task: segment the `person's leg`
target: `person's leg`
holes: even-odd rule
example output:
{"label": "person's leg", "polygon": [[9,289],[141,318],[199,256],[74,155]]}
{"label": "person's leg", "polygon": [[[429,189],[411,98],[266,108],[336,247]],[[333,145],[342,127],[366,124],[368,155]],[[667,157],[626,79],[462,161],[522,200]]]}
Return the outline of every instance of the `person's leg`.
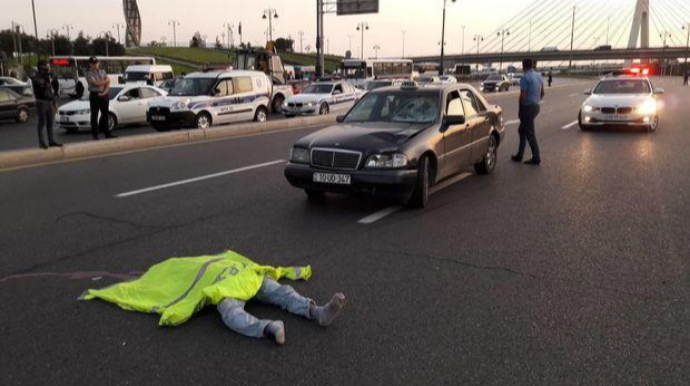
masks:
{"label": "person's leg", "polygon": [[222,301],[218,304],[217,308],[226,326],[232,330],[247,337],[262,338],[270,336],[274,338],[278,344],[284,344],[285,340],[285,334],[283,321],[260,320],[245,311],[245,301],[228,298]]}
{"label": "person's leg", "polygon": [[315,302],[311,299],[304,297],[298,293],[290,286],[280,284],[271,278],[267,276],[265,276],[262,285],[255,297],[255,299],[261,302],[278,306],[287,311],[293,314],[306,317],[308,319],[314,320],[321,326],[329,326],[338,315],[344,306],[345,300],[344,295],[339,293],[335,294],[329,303],[322,307],[317,306]]}
{"label": "person's leg", "polygon": [[48,104],[46,111],[47,131],[48,138],[50,146],[62,146],[56,142],[54,138],[54,128],[55,112],[54,108],[52,104]]}
{"label": "person's leg", "polygon": [[518,115],[520,122],[518,130],[519,138],[519,146],[518,153],[511,158],[517,162],[521,162],[524,156],[524,152],[526,147],[527,142],[525,134],[525,128],[524,130],[525,120],[522,106],[519,109]]}
{"label": "person's leg", "polygon": [[100,132],[104,134],[107,138],[111,136],[108,126],[109,105],[109,101],[106,96],[99,99],[99,112],[100,110],[99,126]]}
{"label": "person's leg", "polygon": [[91,123],[91,131],[93,139],[97,140],[99,138],[98,133],[98,124],[99,106],[98,101],[96,96],[92,94],[89,98],[90,103]]}
{"label": "person's leg", "polygon": [[41,101],[37,101],[37,110],[38,120],[37,129],[39,142],[39,146],[43,148],[47,147],[45,140],[43,132],[43,128],[46,124],[45,120],[44,107],[45,102]]}
{"label": "person's leg", "polygon": [[536,126],[535,122],[538,115],[539,115],[540,109],[539,105],[530,105],[527,112],[525,114],[527,117],[527,123],[525,127],[525,134],[530,146],[532,153],[532,157],[531,161],[538,164],[541,160],[540,154],[540,150],[537,139],[536,134]]}

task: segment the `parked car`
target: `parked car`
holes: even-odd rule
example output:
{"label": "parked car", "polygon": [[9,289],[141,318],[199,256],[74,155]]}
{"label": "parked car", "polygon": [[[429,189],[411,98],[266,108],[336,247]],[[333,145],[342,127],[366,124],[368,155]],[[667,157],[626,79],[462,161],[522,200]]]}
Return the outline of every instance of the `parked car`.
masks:
{"label": "parked car", "polygon": [[400,88],[385,88],[374,90],[361,99],[346,115],[338,117],[338,124],[304,137],[294,144],[284,173],[290,185],[304,190],[311,200],[324,198],[324,193],[367,194],[380,194],[403,200],[413,207],[423,207],[427,205],[430,188],[444,180],[460,173],[473,164],[478,174],[491,174],[496,166],[498,149],[504,135],[503,113],[501,107],[491,105],[471,86],[463,84],[420,87],[406,85]]}
{"label": "parked car", "polygon": [[651,132],[656,131],[659,125],[658,97],[665,93],[664,89],[653,86],[649,79],[645,77],[631,76],[624,75],[604,78],[591,90],[586,90],[585,94],[589,96],[582,106],[578,116],[578,124],[583,131],[610,126],[622,126],[643,128]]}
{"label": "parked car", "polygon": [[432,85],[437,85],[441,84],[441,80],[439,76],[437,76],[421,75],[416,81],[419,85],[423,86]]}
{"label": "parked car", "polygon": [[494,92],[509,91],[511,86],[511,82],[509,78],[505,75],[493,74],[488,77],[482,82],[480,87],[482,92]]}
{"label": "parked car", "polygon": [[456,78],[453,76],[448,75],[444,75],[439,77],[440,84],[446,85],[449,84],[453,84],[457,83],[457,78]]}
{"label": "parked car", "polygon": [[18,94],[10,89],[4,88],[0,88],[0,119],[13,119],[19,123],[24,123],[28,121],[32,113],[35,112],[36,103],[34,98]]}
{"label": "parked car", "polygon": [[352,107],[358,98],[358,94],[355,88],[349,82],[341,81],[329,82],[314,83],[303,90],[300,94],[289,97],[282,106],[282,111],[285,116],[289,118],[299,115],[326,115],[332,112],[343,112]]}
{"label": "parked car", "polygon": [[155,130],[162,131],[184,128],[196,128],[205,129],[217,124],[251,121],[263,122],[267,120],[274,89],[271,80],[264,72],[239,70],[237,71],[207,72],[199,72],[188,75],[178,83],[166,98],[162,98],[152,103],[147,114],[147,120]]}
{"label": "parked car", "polygon": [[169,65],[132,65],[127,67],[121,79],[120,83],[136,83],[160,87],[167,81],[174,79],[174,73],[172,67]]}
{"label": "parked car", "polygon": [[0,77],[0,88],[9,89],[22,96],[29,97],[33,97],[34,95],[33,90],[30,84],[21,81],[14,78],[8,77]]}
{"label": "parked car", "polygon": [[[167,94],[164,90],[150,86],[133,84],[111,87],[108,96],[110,100],[109,107],[108,126],[111,131],[119,126],[135,124],[143,124],[147,122],[146,113],[150,104],[162,98]],[[69,132],[76,132],[81,129],[90,130],[90,119],[91,115],[89,99],[87,94],[82,99],[65,104],[58,109],[56,120],[58,126]]]}

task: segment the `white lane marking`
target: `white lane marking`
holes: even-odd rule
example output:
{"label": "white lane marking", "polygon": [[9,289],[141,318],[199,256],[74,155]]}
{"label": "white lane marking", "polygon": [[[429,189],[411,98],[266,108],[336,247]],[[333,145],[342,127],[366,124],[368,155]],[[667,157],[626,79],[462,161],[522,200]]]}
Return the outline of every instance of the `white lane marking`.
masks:
{"label": "white lane marking", "polygon": [[576,121],[570,123],[566,125],[561,128],[562,130],[566,130],[571,128],[578,124],[578,123],[577,119]]}
{"label": "white lane marking", "polygon": [[371,224],[384,218],[398,211],[403,208],[400,206],[393,206],[384,209],[371,215],[364,218],[358,221],[358,223],[363,224]]}
{"label": "white lane marking", "polygon": [[119,198],[124,198],[136,195],[178,186],[202,181],[238,173],[270,166],[286,162],[285,160],[277,160],[275,161],[249,166],[231,170],[184,180],[165,184],[151,187],[129,192],[118,194],[114,197]]}
{"label": "white lane marking", "polygon": [[520,120],[518,119],[514,120],[510,120],[505,122],[504,125],[507,126],[517,124],[521,123],[520,122]]}
{"label": "white lane marking", "polygon": [[[397,212],[404,208],[401,206],[392,206],[381,210],[358,221],[358,223],[368,225],[376,222]],[[447,180],[434,187],[430,190],[429,194],[434,194],[473,175],[472,173],[463,173]]]}
{"label": "white lane marking", "polygon": [[581,93],[577,93],[573,94],[570,94],[569,96],[570,98],[582,95]]}

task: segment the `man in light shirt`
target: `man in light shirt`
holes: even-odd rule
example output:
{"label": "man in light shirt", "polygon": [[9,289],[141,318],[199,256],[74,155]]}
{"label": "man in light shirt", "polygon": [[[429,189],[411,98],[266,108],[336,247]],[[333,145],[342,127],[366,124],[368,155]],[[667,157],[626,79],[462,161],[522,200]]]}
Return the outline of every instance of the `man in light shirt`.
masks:
{"label": "man in light shirt", "polygon": [[540,74],[533,69],[534,63],[532,59],[524,59],[523,64],[524,74],[520,83],[521,90],[519,102],[519,110],[520,126],[518,131],[520,138],[519,150],[517,154],[511,157],[514,162],[522,162],[526,145],[528,142],[532,153],[532,158],[524,164],[533,165],[540,165],[541,161],[540,151],[536,135],[535,121],[540,112],[540,104],[545,94],[543,80]]}
{"label": "man in light shirt", "polygon": [[106,72],[99,68],[99,60],[95,57],[90,57],[89,62],[90,68],[86,75],[86,79],[88,84],[91,118],[91,126],[92,136],[94,140],[99,140],[99,132],[102,132],[106,138],[117,138],[110,131],[108,126],[109,110],[109,100],[110,80]]}

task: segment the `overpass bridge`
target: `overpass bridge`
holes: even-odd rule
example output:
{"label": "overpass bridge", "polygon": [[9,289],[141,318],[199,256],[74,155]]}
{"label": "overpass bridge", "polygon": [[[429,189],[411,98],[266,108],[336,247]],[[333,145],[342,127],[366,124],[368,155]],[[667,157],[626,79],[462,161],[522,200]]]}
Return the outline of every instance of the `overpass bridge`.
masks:
{"label": "overpass bridge", "polygon": [[[624,60],[629,61],[637,59],[645,60],[656,59],[678,59],[688,57],[688,50],[684,47],[671,47],[663,48],[652,48],[617,49],[605,50],[589,50],[555,51],[517,52],[496,52],[476,53],[461,55],[445,55],[444,60],[444,65],[457,64],[503,63],[519,62],[526,58],[530,58],[539,62],[587,61],[603,61]],[[428,62],[439,62],[441,58],[437,55],[430,56],[420,56],[412,58],[415,63]]]}

